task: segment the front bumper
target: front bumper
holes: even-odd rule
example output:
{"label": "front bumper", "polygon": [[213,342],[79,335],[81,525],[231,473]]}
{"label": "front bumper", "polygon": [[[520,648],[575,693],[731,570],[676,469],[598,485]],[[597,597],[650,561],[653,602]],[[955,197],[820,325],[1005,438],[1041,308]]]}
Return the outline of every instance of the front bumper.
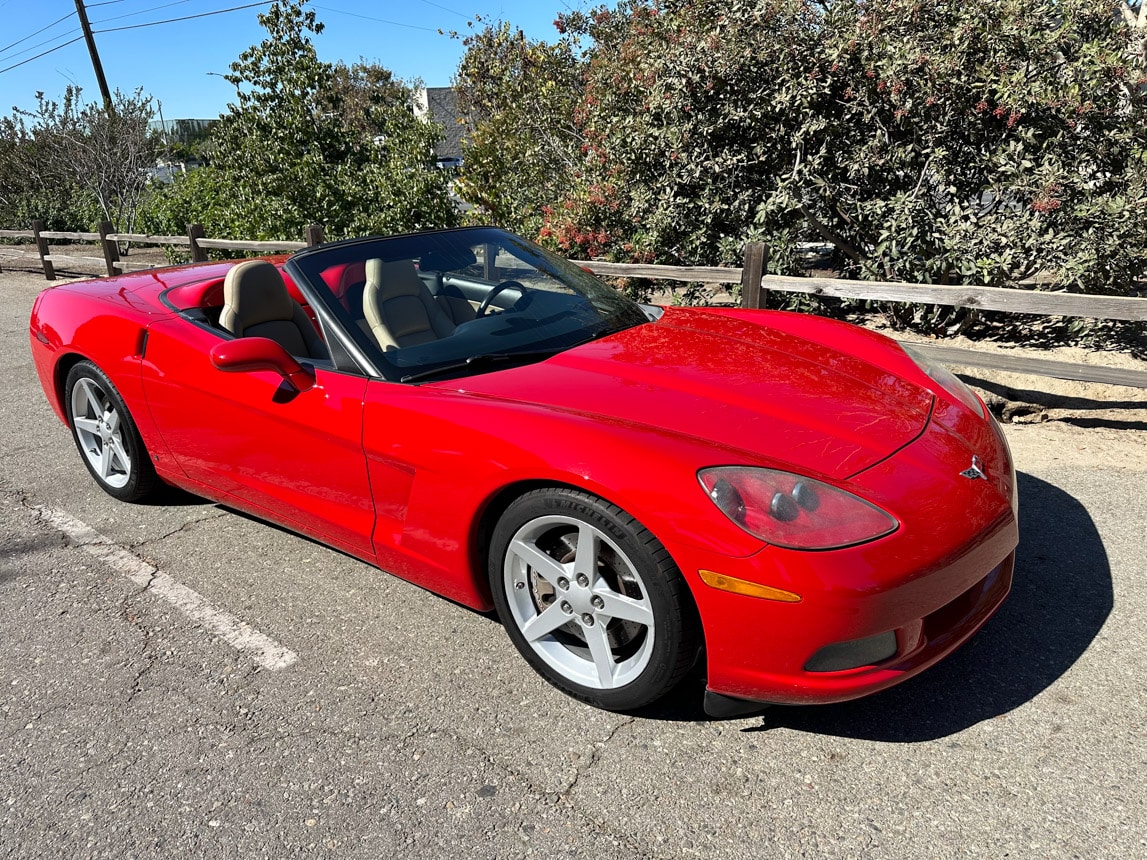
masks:
{"label": "front bumper", "polygon": [[[1010,591],[1014,566],[1014,523],[1004,525],[990,542],[946,568],[919,579],[887,587],[880,593],[804,593],[801,604],[783,604],[727,593],[716,593],[701,612],[704,619],[724,621],[705,625],[708,654],[708,690],[735,698],[778,704],[818,704],[845,701],[886,689],[928,668],[968,640],[1000,606]],[[827,648],[889,634],[895,637],[895,652],[882,661],[834,671],[810,671],[810,662]],[[995,563],[989,562],[1002,550],[1006,555]]]}
{"label": "front bumper", "polygon": [[[895,456],[850,480],[846,487],[882,506],[899,519],[900,527],[893,535],[861,546],[822,552],[802,552],[767,546],[749,558],[735,559],[682,547],[678,562],[692,586],[705,631],[709,693],[750,701],[783,704],[813,704],[845,701],[883,690],[921,672],[955,650],[984,625],[1010,592],[1018,537],[1014,474],[1006,444],[995,426],[984,422],[980,433],[963,426],[960,436],[934,424],[921,438]],[[702,569],[800,594],[800,602],[788,603],[740,595],[705,585],[699,578]],[[985,465],[986,480],[961,477],[973,451]]]}

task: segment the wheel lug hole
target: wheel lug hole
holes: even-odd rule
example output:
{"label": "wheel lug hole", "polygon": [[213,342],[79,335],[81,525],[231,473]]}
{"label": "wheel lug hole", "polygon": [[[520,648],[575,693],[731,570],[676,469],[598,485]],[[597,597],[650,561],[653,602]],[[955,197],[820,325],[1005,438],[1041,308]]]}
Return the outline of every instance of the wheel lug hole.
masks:
{"label": "wheel lug hole", "polygon": [[570,586],[570,582],[568,578],[563,576],[558,578],[557,583],[558,587],[563,590],[568,590]]}
{"label": "wheel lug hole", "polygon": [[589,583],[589,578],[583,573],[577,575],[576,580],[578,585],[583,588],[588,587]]}
{"label": "wheel lug hole", "polygon": [[568,601],[562,601],[560,605],[561,610],[566,614],[573,614],[573,609],[571,605]]}
{"label": "wheel lug hole", "polygon": [[589,613],[584,613],[581,617],[582,622],[587,626],[593,626],[595,622],[594,616]]}
{"label": "wheel lug hole", "polygon": [[600,610],[600,609],[604,608],[604,600],[599,596],[595,595],[591,600],[593,607]]}

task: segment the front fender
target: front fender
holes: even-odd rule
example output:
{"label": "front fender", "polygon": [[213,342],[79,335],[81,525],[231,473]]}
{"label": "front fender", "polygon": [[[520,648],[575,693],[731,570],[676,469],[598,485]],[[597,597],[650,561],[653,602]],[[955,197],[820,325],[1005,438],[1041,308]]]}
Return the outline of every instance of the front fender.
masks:
{"label": "front fender", "polygon": [[759,550],[762,544],[732,524],[711,503],[696,477],[697,469],[727,461],[733,454],[669,432],[596,419],[549,408],[474,396],[464,392],[380,382],[369,385],[364,420],[364,442],[378,514],[374,539],[380,567],[477,609],[491,609],[481,549],[485,511],[514,488],[549,484],[574,487],[599,496],[632,514],[668,548],[678,543],[700,546],[734,557],[745,557]]}

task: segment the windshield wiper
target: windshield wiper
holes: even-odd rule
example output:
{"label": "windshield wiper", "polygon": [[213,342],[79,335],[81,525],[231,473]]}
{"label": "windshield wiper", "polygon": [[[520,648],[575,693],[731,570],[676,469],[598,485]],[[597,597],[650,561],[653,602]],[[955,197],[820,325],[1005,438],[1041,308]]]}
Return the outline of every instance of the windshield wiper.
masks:
{"label": "windshield wiper", "polygon": [[444,376],[458,371],[477,370],[487,366],[506,363],[528,363],[545,359],[624,329],[612,329],[606,327],[576,342],[539,350],[502,353],[483,353],[470,356],[465,360],[409,374],[400,378],[401,383],[415,382],[440,376]]}
{"label": "windshield wiper", "polygon": [[564,346],[544,350],[508,353],[486,353],[470,356],[465,360],[409,374],[400,378],[400,382],[405,383],[415,382],[466,370],[477,370],[492,365],[507,363],[527,363],[551,357],[570,348]]}

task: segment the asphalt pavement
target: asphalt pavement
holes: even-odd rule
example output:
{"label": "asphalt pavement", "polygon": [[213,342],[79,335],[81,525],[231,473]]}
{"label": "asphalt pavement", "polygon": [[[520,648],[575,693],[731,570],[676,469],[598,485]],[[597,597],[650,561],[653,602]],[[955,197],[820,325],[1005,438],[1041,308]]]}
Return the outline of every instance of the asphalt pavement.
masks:
{"label": "asphalt pavement", "polygon": [[[970,644],[924,675],[883,694],[837,706],[770,709],[760,716],[724,721],[704,718],[697,685],[649,715],[626,717],[591,709],[551,689],[518,657],[499,624],[306,539],[179,492],[146,506],[120,504],[96,489],[38,387],[27,346],[27,316],[42,279],[0,274],[0,367],[5,368],[0,455],[0,858],[287,858],[291,857],[546,858],[1129,858],[1147,855],[1147,474],[1115,458],[1066,464],[1022,440],[1026,427],[1007,428],[1020,456],[1021,538],[1013,593],[1003,609]],[[1124,431],[1128,446],[1147,443],[1143,428]]]}

